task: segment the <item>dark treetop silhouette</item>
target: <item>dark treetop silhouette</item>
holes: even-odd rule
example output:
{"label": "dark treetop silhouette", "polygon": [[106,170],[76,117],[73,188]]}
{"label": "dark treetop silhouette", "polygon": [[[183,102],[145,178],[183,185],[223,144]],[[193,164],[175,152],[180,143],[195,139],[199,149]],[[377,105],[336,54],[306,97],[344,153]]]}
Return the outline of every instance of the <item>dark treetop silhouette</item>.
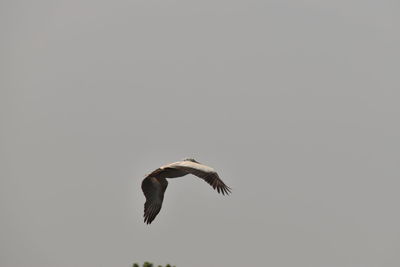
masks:
{"label": "dark treetop silhouette", "polygon": [[185,159],[185,160],[162,166],[146,176],[142,182],[142,189],[146,199],[144,206],[144,223],[150,224],[161,210],[164,194],[168,185],[166,178],[175,178],[184,176],[188,174],[192,174],[204,180],[212,186],[218,193],[222,193],[223,195],[231,193],[231,189],[221,180],[215,170],[212,168],[202,164],[193,159]]}
{"label": "dark treetop silhouette", "polygon": [[[147,262],[145,262],[142,267],[154,267],[153,263]],[[132,267],[140,267],[139,264],[135,263],[134,263]],[[168,264],[164,267],[176,267],[174,266],[170,266],[172,265]],[[162,267],[164,266],[158,265],[158,267]]]}

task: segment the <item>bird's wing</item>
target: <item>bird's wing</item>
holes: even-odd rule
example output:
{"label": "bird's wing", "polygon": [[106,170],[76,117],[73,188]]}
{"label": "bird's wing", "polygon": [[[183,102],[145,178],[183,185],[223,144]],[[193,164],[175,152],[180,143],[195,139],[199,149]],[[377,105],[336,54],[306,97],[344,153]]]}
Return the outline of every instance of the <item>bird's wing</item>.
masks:
{"label": "bird's wing", "polygon": [[216,189],[218,193],[222,193],[223,195],[231,193],[231,189],[222,181],[216,171],[212,168],[208,166],[201,164],[193,162],[187,161],[181,161],[168,165],[168,168],[174,168],[190,173],[203,179],[215,189]]}
{"label": "bird's wing", "polygon": [[186,171],[175,168],[171,168],[168,166],[172,166],[177,163],[173,163],[161,167],[155,170],[147,176],[150,176],[158,178],[174,178],[183,176],[189,174]]}
{"label": "bird's wing", "polygon": [[144,223],[150,224],[155,218],[160,211],[161,210],[164,194],[168,184],[167,180],[164,178],[156,178],[151,176],[147,176],[142,182],[142,190],[146,198],[146,201],[144,205]]}

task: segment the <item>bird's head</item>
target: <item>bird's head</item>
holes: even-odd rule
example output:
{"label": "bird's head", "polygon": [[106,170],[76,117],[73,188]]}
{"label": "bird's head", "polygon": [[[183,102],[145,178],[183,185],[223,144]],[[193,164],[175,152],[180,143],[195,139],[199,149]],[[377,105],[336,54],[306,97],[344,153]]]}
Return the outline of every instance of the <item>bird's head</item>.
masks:
{"label": "bird's head", "polygon": [[182,161],[191,161],[192,162],[199,163],[199,162],[192,158],[187,158]]}

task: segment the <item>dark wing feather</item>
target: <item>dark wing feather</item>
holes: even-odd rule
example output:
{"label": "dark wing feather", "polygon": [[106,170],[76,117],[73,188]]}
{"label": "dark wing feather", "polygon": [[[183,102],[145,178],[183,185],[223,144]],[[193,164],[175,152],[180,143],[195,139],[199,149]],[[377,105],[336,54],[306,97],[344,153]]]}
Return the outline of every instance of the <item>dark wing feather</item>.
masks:
{"label": "dark wing feather", "polygon": [[231,192],[231,188],[226,185],[220,178],[218,174],[214,171],[206,171],[201,167],[210,168],[206,166],[201,164],[193,163],[191,161],[190,165],[186,162],[184,166],[175,165],[174,167],[192,174],[204,180],[214,188],[218,193],[222,193],[224,195],[229,195]]}
{"label": "dark wing feather", "polygon": [[203,179],[215,189],[216,189],[218,193],[222,193],[224,195],[229,195],[231,192],[231,188],[226,185],[220,178],[218,174],[214,172],[215,173],[206,173],[195,171],[191,172],[191,173]]}
{"label": "dark wing feather", "polygon": [[146,201],[144,205],[144,223],[150,224],[155,218],[160,211],[161,210],[164,194],[168,184],[167,180],[164,178],[157,178],[149,176],[142,181],[142,190],[146,198]]}

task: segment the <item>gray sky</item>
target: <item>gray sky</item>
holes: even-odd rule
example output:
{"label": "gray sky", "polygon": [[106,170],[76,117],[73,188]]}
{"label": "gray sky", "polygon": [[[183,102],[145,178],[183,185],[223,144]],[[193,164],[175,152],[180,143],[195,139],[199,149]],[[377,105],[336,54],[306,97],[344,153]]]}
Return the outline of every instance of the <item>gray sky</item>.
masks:
{"label": "gray sky", "polygon": [[[93,1],[48,1],[2,1],[0,5],[0,87],[0,213],[0,266],[68,267],[129,266],[134,262],[152,261],[158,264],[172,263],[180,267],[263,266],[286,267],[400,267],[399,161],[400,69],[399,1],[315,1],[311,0],[241,1]],[[144,225],[142,218],[144,199],[140,186],[143,177],[158,166],[190,156],[215,168],[234,192],[229,198],[219,195],[200,179],[189,177],[170,181],[161,212],[151,226]]]}

